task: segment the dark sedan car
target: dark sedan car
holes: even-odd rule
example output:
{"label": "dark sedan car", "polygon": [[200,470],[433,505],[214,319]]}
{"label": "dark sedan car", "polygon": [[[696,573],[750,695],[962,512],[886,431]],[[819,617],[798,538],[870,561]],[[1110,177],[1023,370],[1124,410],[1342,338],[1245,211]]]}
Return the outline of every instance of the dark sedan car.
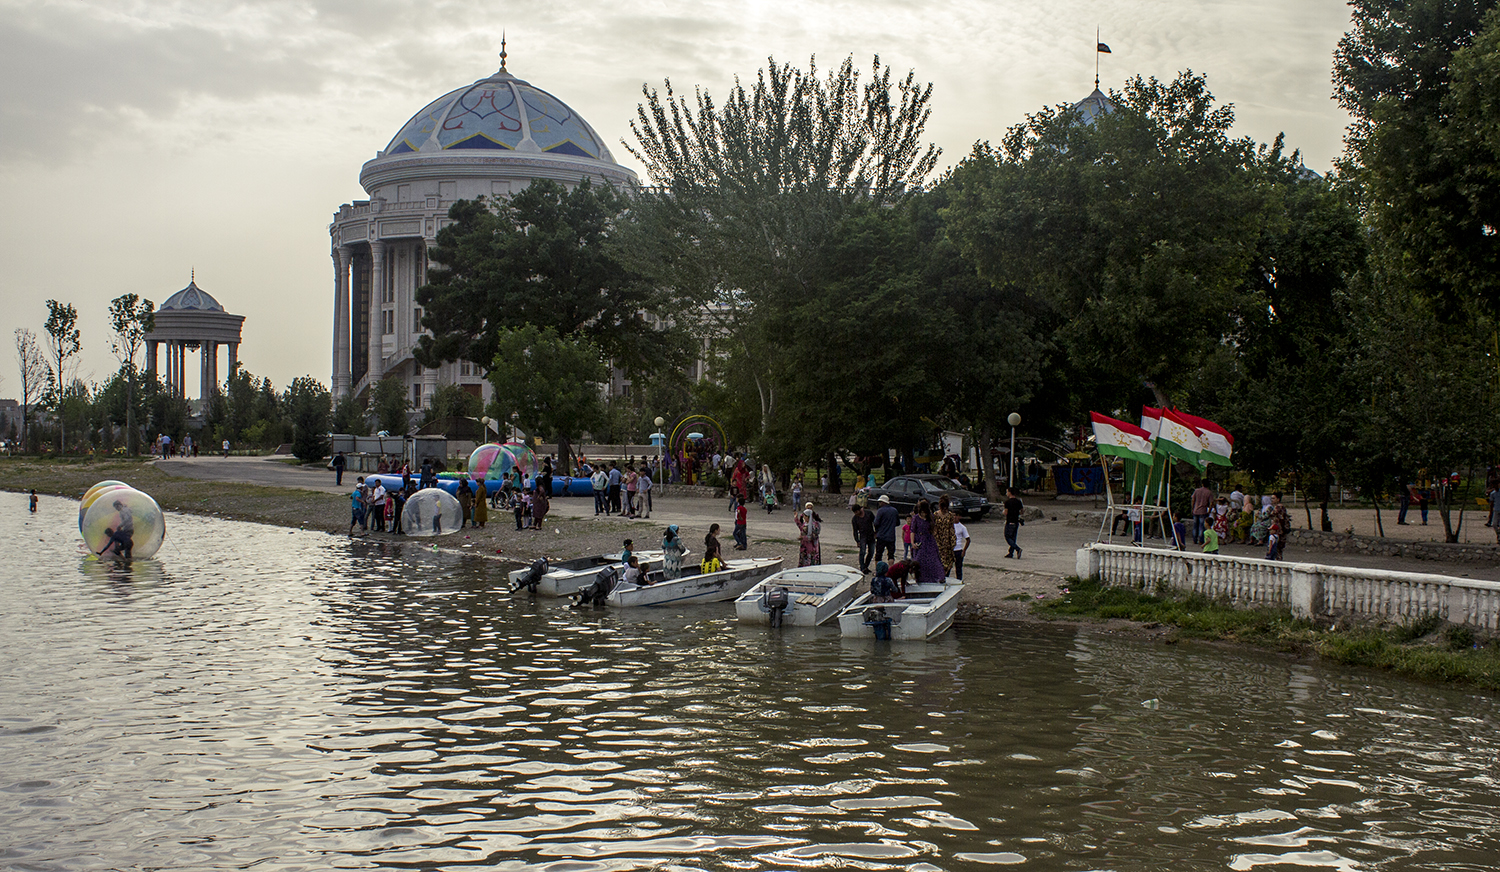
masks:
{"label": "dark sedan car", "polygon": [[909,514],[920,499],[926,498],[935,506],[942,496],[948,496],[952,512],[963,517],[979,519],[984,517],[992,508],[985,497],[961,487],[952,480],[940,475],[926,474],[895,476],[880,486],[867,489],[869,504],[874,507],[882,495],[889,496],[891,504],[895,506],[904,514]]}

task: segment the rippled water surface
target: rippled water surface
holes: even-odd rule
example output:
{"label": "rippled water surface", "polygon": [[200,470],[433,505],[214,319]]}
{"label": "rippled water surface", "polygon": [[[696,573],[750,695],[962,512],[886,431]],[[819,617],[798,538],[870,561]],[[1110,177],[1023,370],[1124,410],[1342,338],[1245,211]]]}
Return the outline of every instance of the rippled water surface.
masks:
{"label": "rippled water surface", "polygon": [[499,564],[410,544],[382,545],[261,526],[173,516],[160,558],[124,568],[82,558],[76,543],[76,503],[47,499],[32,518],[19,495],[0,496],[8,528],[0,588],[0,869],[549,869],[977,869],[1008,865],[1041,869],[1495,869],[1498,707],[1491,697],[1238,652],[1144,643],[1049,628],[961,625],[934,645],[842,641],[835,631],[771,634],[737,626],[728,605],[669,611],[585,612],[496,592]]}

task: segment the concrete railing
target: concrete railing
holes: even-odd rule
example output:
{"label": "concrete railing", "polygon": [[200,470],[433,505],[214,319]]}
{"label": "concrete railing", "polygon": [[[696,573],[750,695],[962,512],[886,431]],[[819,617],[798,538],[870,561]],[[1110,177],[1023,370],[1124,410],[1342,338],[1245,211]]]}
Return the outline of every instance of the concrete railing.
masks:
{"label": "concrete railing", "polygon": [[1447,622],[1493,631],[1500,630],[1500,582],[1495,582],[1420,573],[1265,560],[1094,543],[1077,551],[1077,575],[1113,586],[1133,586],[1151,590],[1160,585],[1180,594],[1195,593],[1243,607],[1285,608],[1299,618],[1348,616],[1404,624],[1432,614]]}

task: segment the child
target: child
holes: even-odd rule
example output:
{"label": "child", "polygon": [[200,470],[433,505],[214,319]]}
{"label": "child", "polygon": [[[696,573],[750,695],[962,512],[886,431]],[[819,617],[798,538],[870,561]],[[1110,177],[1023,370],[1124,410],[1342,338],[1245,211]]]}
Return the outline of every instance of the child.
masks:
{"label": "child", "polygon": [[889,567],[887,563],[880,561],[875,565],[875,573],[871,581],[871,589],[872,601],[880,603],[888,603],[893,602],[897,591],[897,586],[887,574]]}
{"label": "child", "polygon": [[624,581],[638,586],[646,583],[644,574],[641,569],[638,557],[632,553],[627,560],[627,567],[624,573]]}
{"label": "child", "polygon": [[1265,560],[1276,560],[1278,557],[1278,548],[1282,535],[1281,525],[1279,519],[1273,516],[1269,527],[1269,531],[1267,535],[1267,552]]}
{"label": "child", "polygon": [[910,520],[908,516],[908,520],[902,525],[903,549],[903,561],[910,560],[912,552],[912,534]]}
{"label": "child", "polygon": [[1205,527],[1204,536],[1204,544],[1202,549],[1203,553],[1218,554],[1220,549],[1220,533],[1216,526]]}
{"label": "child", "polygon": [[1174,543],[1177,550],[1184,550],[1187,542],[1187,529],[1185,524],[1178,513],[1174,512],[1170,515],[1172,523],[1172,530],[1174,538]]}
{"label": "child", "polygon": [[621,555],[622,562],[628,566],[634,557],[633,546],[633,539],[624,539]]}
{"label": "child", "polygon": [[519,531],[523,529],[523,518],[525,514],[525,497],[520,493],[512,490],[510,500],[510,505],[513,511],[515,520],[515,529]]}
{"label": "child", "polygon": [[744,497],[740,497],[737,501],[733,538],[736,543],[735,550],[747,550],[747,509]]}
{"label": "child", "polygon": [[38,504],[38,499],[36,491],[32,489],[29,495],[29,511],[34,514],[37,512]]}

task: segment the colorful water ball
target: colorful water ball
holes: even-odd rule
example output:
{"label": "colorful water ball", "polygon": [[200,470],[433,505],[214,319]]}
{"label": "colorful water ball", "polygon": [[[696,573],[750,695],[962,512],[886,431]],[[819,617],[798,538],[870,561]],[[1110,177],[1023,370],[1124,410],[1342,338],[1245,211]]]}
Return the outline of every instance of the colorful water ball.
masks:
{"label": "colorful water ball", "polygon": [[470,477],[476,480],[482,480],[488,478],[498,478],[502,473],[500,467],[496,466],[495,462],[503,453],[502,446],[494,443],[487,443],[478,447],[472,452],[468,461],[468,470]]}
{"label": "colorful water ball", "polygon": [[164,516],[155,500],[150,496],[129,486],[102,490],[85,513],[82,531],[84,543],[93,554],[115,558],[149,558],[155,555],[163,542],[165,530]]}
{"label": "colorful water ball", "polygon": [[440,488],[431,487],[420,490],[408,499],[402,514],[402,523],[405,534],[413,536],[434,536],[458,531],[462,522],[462,510],[456,498]]}
{"label": "colorful water ball", "polygon": [[539,469],[535,455],[524,443],[512,442],[502,445],[503,455],[500,461],[503,472],[507,473],[514,469],[519,469],[524,476],[534,476]]}
{"label": "colorful water ball", "polygon": [[125,483],[113,480],[107,480],[96,483],[84,494],[80,502],[79,515],[78,521],[80,533],[83,531],[85,514],[101,492],[114,488],[129,487]]}

